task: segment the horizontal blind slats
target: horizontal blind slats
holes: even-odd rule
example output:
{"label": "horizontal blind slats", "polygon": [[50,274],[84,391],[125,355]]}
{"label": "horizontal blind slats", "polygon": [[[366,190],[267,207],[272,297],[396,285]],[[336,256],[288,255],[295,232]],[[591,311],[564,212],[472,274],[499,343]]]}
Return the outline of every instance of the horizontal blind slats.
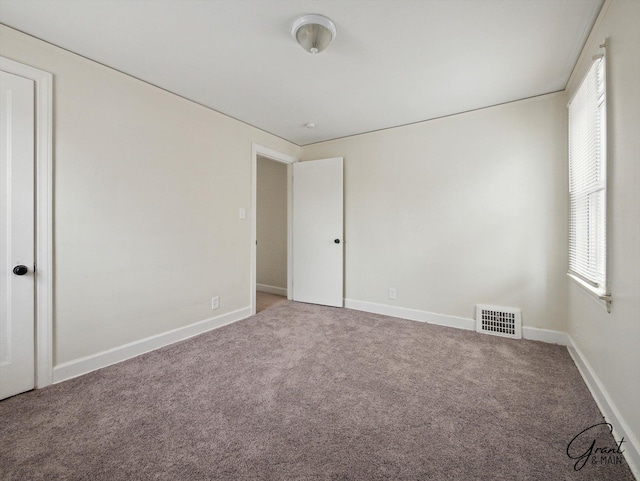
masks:
{"label": "horizontal blind slats", "polygon": [[606,206],[604,134],[603,130],[605,97],[604,78],[604,57],[595,61],[569,105],[569,184],[570,208],[569,231],[569,267],[571,271],[596,286],[604,287],[606,279],[606,241],[605,220]]}

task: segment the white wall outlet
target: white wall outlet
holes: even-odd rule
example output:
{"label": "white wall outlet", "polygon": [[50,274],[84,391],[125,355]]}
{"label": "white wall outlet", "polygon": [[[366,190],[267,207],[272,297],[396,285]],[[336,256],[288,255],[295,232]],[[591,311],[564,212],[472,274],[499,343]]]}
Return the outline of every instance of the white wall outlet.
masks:
{"label": "white wall outlet", "polygon": [[216,297],[212,297],[211,302],[211,309],[214,310],[219,308],[220,306],[220,300],[219,296],[214,296]]}
{"label": "white wall outlet", "polygon": [[396,289],[394,288],[389,288],[389,299],[396,299],[397,297]]}
{"label": "white wall outlet", "polygon": [[246,209],[244,208],[240,208],[239,211],[239,219],[243,219],[242,220],[246,219]]}

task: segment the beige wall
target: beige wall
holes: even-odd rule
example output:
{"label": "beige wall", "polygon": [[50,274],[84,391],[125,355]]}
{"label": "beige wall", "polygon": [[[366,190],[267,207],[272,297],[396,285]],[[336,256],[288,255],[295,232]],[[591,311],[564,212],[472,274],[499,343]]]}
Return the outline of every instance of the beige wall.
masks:
{"label": "beige wall", "polygon": [[287,165],[267,158],[257,157],[257,251],[256,274],[257,283],[286,290],[287,284]]}
{"label": "beige wall", "polygon": [[[0,25],[0,55],[54,74],[54,122],[55,308],[54,337],[55,365],[99,352],[199,321],[249,306],[251,215],[240,221],[238,209],[251,207],[251,142],[255,142],[290,155],[297,155],[299,148],[276,137],[127,76]],[[211,296],[220,295],[220,310],[211,311]]]}
{"label": "beige wall", "polygon": [[[599,22],[591,35],[569,85],[567,93],[572,94],[588,69],[592,56],[598,53],[598,46],[606,38],[607,43],[608,173],[608,270],[613,301],[610,314],[572,281],[568,280],[568,332],[589,363],[602,386],[608,393],[620,414],[636,437],[636,449],[638,449],[637,439],[640,434],[640,285],[640,1],[617,0],[606,4]],[[640,467],[640,457],[635,461]]]}
{"label": "beige wall", "polygon": [[[556,94],[408,126],[311,145],[302,149],[302,159],[345,156],[345,260],[346,298],[473,319],[475,304],[486,303],[522,308],[524,326],[564,331],[566,314],[566,98]],[[387,298],[390,287],[397,288],[397,301]]]}

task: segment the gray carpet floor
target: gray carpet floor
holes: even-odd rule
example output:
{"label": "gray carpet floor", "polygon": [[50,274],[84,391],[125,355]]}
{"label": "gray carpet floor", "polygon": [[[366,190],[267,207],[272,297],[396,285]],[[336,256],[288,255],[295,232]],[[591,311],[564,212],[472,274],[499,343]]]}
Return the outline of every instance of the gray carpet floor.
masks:
{"label": "gray carpet floor", "polygon": [[[40,390],[0,401],[0,478],[4,480],[41,479],[90,480],[577,480],[633,480],[624,459],[618,464],[588,463],[577,472],[567,453],[567,444],[582,430],[603,420],[565,347],[523,340],[513,340],[349,310],[286,302],[248,319],[98,371]],[[616,446],[612,436],[598,432],[595,446]],[[592,439],[578,439],[574,453],[583,452]]]}

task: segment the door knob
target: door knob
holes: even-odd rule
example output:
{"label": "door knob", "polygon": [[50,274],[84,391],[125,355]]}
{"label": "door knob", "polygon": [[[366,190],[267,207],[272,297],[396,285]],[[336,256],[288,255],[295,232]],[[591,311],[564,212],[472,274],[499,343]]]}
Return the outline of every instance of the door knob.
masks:
{"label": "door knob", "polygon": [[335,238],[334,243],[339,244],[340,244],[340,239],[336,239]]}
{"label": "door knob", "polygon": [[28,270],[28,269],[26,266],[22,265],[18,265],[13,268],[13,273],[16,275],[21,276],[27,274]]}

